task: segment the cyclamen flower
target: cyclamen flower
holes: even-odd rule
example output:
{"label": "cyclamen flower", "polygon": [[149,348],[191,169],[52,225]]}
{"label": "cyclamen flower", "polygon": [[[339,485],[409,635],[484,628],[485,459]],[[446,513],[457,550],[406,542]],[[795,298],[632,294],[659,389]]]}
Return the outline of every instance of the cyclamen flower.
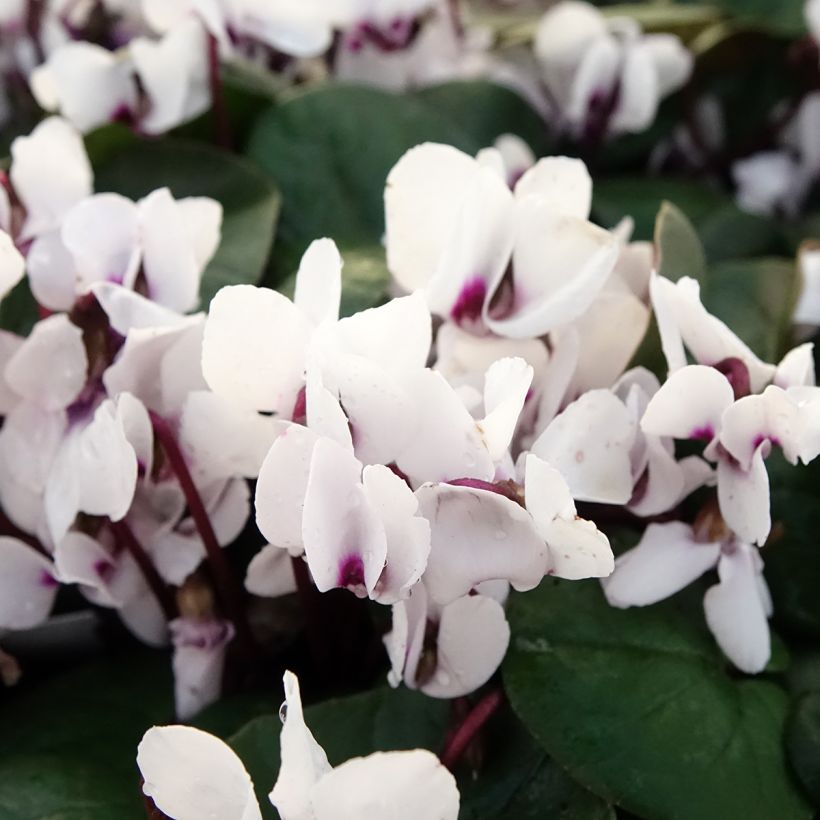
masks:
{"label": "cyclamen flower", "polygon": [[645,35],[637,22],[629,18],[606,18],[593,5],[575,0],[564,0],[549,9],[540,22],[535,41],[535,54],[541,66],[545,83],[559,115],[575,137],[596,140],[611,134],[643,131],[653,123],[660,100],[685,84],[692,70],[693,58],[677,36],[666,34]]}
{"label": "cyclamen flower", "polygon": [[502,171],[503,163],[490,160],[485,150],[477,160],[449,146],[428,143],[409,150],[389,173],[385,193],[387,263],[398,284],[407,291],[424,290],[431,311],[477,333],[490,332],[513,338],[536,337],[577,318],[588,308],[614,268],[619,252],[619,239],[588,221],[593,184],[582,161],[559,157],[544,158],[522,175],[511,192]]}
{"label": "cyclamen flower", "polygon": [[0,301],[22,280],[25,274],[25,261],[15,246],[11,238],[5,231],[0,230]]}
{"label": "cyclamen flower", "polygon": [[724,654],[742,671],[753,674],[763,671],[770,658],[770,634],[767,620],[772,614],[771,599],[762,573],[763,563],[757,549],[729,534],[716,539],[707,532],[702,538],[688,525],[677,521],[663,524],[650,524],[637,546],[617,557],[613,575],[601,581],[609,604],[621,608],[650,605],[671,596],[708,571],[717,568],[719,583],[709,588],[704,596],[704,608],[707,624]]}
{"label": "cyclamen flower", "polygon": [[[399,820],[457,820],[460,799],[454,779],[433,754],[425,750],[376,753],[331,767],[325,754],[305,724],[297,679],[291,672],[285,672],[285,718],[280,737],[281,761],[279,776],[269,798],[283,820],[341,820],[354,817],[364,820],[382,820],[387,816]],[[138,748],[137,762],[144,780],[143,791],[170,820],[194,820],[203,816],[217,816],[222,820],[262,820],[252,781],[240,759],[222,740],[186,725],[148,729]]]}

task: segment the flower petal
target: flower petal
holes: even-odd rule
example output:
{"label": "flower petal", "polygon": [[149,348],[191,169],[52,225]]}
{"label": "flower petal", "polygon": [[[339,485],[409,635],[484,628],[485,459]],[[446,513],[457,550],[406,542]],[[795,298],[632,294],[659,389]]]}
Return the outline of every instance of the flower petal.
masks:
{"label": "flower petal", "polygon": [[252,594],[263,597],[279,597],[296,591],[297,587],[291,555],[286,550],[272,544],[268,544],[253,557],[249,565],[245,581],[245,587]]}
{"label": "flower petal", "polygon": [[325,238],[313,241],[302,257],[297,274],[293,302],[315,326],[327,321],[337,321],[339,314],[343,263],[337,247],[333,240]]}
{"label": "flower petal", "polygon": [[768,446],[765,442],[758,446],[751,460],[750,467],[747,471],[729,457],[719,457],[717,470],[718,486],[718,497],[721,513],[729,526],[744,542],[762,545],[768,536],[771,526],[769,488],[769,483],[763,457],[763,449]]}
{"label": "flower petal", "polygon": [[495,461],[500,461],[508,450],[512,441],[534,374],[533,368],[522,359],[517,357],[500,359],[493,363],[486,372],[484,387],[484,403],[485,415],[479,424],[491,458]]}
{"label": "flower petal", "polygon": [[4,231],[0,230],[0,301],[22,280],[25,273],[25,262],[22,256],[15,246],[10,236]]}
{"label": "flower petal", "polygon": [[538,195],[553,211],[586,220],[589,216],[592,198],[592,180],[585,164],[582,160],[560,156],[541,159],[521,176],[515,188],[515,194],[518,199],[533,194]]}
{"label": "flower petal", "polygon": [[240,759],[226,743],[203,731],[187,726],[153,727],[147,731],[138,747],[137,764],[144,780],[143,792],[153,800],[159,810],[176,820],[199,820],[208,816],[224,818],[228,820],[261,820],[262,816],[254,793],[252,781]]}
{"label": "flower petal", "polygon": [[3,568],[0,578],[0,629],[27,629],[37,625],[47,618],[52,607],[58,586],[54,565],[49,559],[18,539],[0,535],[0,562]]}

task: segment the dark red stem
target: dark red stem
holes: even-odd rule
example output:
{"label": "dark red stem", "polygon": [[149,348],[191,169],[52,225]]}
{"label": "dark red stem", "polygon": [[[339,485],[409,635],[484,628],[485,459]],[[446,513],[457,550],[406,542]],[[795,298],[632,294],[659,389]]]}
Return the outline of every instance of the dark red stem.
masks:
{"label": "dark red stem", "polygon": [[204,544],[209,565],[217,587],[217,592],[225,614],[233,623],[236,629],[238,641],[249,656],[255,653],[255,643],[246,618],[243,592],[218,541],[206,509],[172,429],[163,418],[151,411],[150,415],[154,432],[183,491],[191,517]]}
{"label": "dark red stem", "polygon": [[484,725],[503,703],[504,697],[503,691],[499,689],[490,692],[478,701],[460,725],[448,739],[441,757],[442,763],[452,771],[458,763],[466,750],[470,745]]}
{"label": "dark red stem", "polygon": [[171,621],[176,618],[178,613],[174,596],[154,565],[152,560],[138,540],[125,520],[110,523],[110,528],[120,546],[131,554],[138,566],[151,590],[157,599],[167,620]]}
{"label": "dark red stem", "polygon": [[233,143],[229,117],[226,105],[219,53],[219,44],[215,36],[208,33],[208,56],[209,80],[212,102],[212,108],[215,126],[215,136],[217,144],[224,149],[230,151]]}

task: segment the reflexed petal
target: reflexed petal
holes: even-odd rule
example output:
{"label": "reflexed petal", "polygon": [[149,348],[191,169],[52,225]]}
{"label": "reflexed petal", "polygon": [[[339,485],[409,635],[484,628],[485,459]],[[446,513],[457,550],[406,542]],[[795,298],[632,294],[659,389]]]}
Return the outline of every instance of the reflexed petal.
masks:
{"label": "reflexed petal", "polygon": [[415,373],[407,382],[408,391],[416,402],[415,425],[409,446],[396,461],[400,469],[414,481],[444,481],[465,477],[491,480],[496,470],[475,422],[457,395],[440,374],[433,371],[425,370]]}
{"label": "reflexed petal", "polygon": [[440,604],[446,604],[468,593],[479,582],[495,579],[507,579],[517,590],[527,590],[536,587],[547,570],[548,550],[531,517],[520,505],[495,492],[467,487],[442,484],[426,484],[416,491],[421,513],[430,521],[432,547],[424,577],[425,584],[432,599]]}
{"label": "reflexed petal", "polygon": [[341,294],[342,268],[343,263],[337,247],[333,240],[325,238],[313,241],[302,257],[296,278],[293,302],[315,326],[327,321],[334,321],[338,319]]}
{"label": "reflexed petal", "polygon": [[253,784],[240,759],[226,743],[203,731],[187,726],[166,726],[149,729],[138,746],[137,763],[144,780],[143,792],[150,797],[161,811],[177,820],[200,820],[204,817],[218,817],[227,820],[261,820],[262,816],[253,789]]}
{"label": "reflexed petal", "polygon": [[376,588],[374,598],[381,603],[392,603],[407,595],[409,591],[419,580],[425,569],[430,551],[430,523],[418,514],[418,500],[406,483],[388,468],[380,464],[365,467],[362,474],[362,481],[368,502],[372,505],[383,525],[386,538],[386,564]]}
{"label": "reflexed petal", "polygon": [[249,564],[245,581],[245,588],[254,595],[273,598],[295,592],[297,588],[292,559],[288,551],[272,544],[268,544],[257,553]]}
{"label": "reflexed petal", "polygon": [[26,629],[37,625],[47,618],[52,606],[58,587],[55,568],[51,561],[28,545],[15,538],[0,535],[0,563],[2,567],[0,574],[0,629]]}
{"label": "reflexed petal", "polygon": [[52,412],[44,411],[37,405],[19,400],[6,417],[0,431],[0,452],[3,457],[3,474],[7,473],[15,482],[38,494],[43,491],[67,428],[67,417],[64,411]]}
{"label": "reflexed petal", "polygon": [[[820,250],[809,247],[800,249],[798,260],[802,282],[801,292],[793,313],[793,321],[797,324],[816,326],[820,325]],[[815,4],[820,14],[820,1]]]}
{"label": "reflexed petal", "polygon": [[718,496],[721,513],[727,524],[744,542],[762,545],[768,536],[771,527],[769,489],[769,483],[762,452],[766,446],[765,442],[756,449],[751,461],[750,469],[746,470],[726,456],[719,458],[717,470],[718,484]]}
{"label": "reflexed petal", "polygon": [[426,142],[407,151],[388,174],[385,191],[386,242],[388,266],[393,276],[401,287],[410,292],[425,286],[436,271],[445,248],[454,233],[466,193],[482,169],[480,164],[454,147]]}
{"label": "reflexed petal", "polygon": [[271,445],[281,432],[281,422],[235,405],[222,396],[208,391],[196,391],[189,394],[182,409],[179,431],[179,442],[190,458],[192,470],[199,480],[210,481],[237,476],[256,478]]}
{"label": "reflexed petal", "polygon": [[752,395],[741,398],[725,410],[722,417],[720,439],[722,445],[738,461],[744,470],[749,470],[752,459],[763,441],[767,441],[781,447],[786,459],[796,465],[800,451],[802,430],[800,410],[784,390],[775,386],[768,386],[762,395]]}
{"label": "reflexed petal", "polygon": [[280,734],[280,755],[281,763],[277,780],[269,796],[271,801],[283,818],[310,819],[310,791],[331,769],[325,754],[304,722],[298,678],[290,672],[286,672],[283,679],[285,692],[286,718]]}
{"label": "reflexed petal", "polygon": [[718,564],[719,583],[707,590],[704,599],[704,610],[707,623],[721,649],[733,664],[743,672],[754,674],[761,672],[767,664],[771,653],[769,628],[767,623],[766,600],[762,597],[758,581],[760,571],[757,566],[755,549],[745,544],[736,544],[733,552],[724,552]]}
{"label": "reflexed petal", "polygon": [[484,403],[485,415],[480,424],[484,440],[491,458],[495,461],[500,461],[510,446],[533,379],[533,368],[521,358],[506,358],[495,361],[486,372],[484,388]]}
{"label": "reflexed petal", "polygon": [[509,643],[510,631],[502,605],[489,597],[480,594],[461,597],[444,607],[441,614],[437,637],[436,656],[437,662],[435,671],[429,681],[421,684],[420,689],[426,694],[433,697],[448,698],[459,697],[473,692],[489,680],[503,660]]}
{"label": "reflexed petal", "polygon": [[226,649],[234,634],[234,630],[229,622],[217,620],[197,620],[193,618],[179,618],[169,623],[174,647],[173,664],[175,687],[176,717],[181,720],[189,720],[207,706],[218,700],[221,692]]}
{"label": "reflexed petal", "polygon": [[142,594],[118,608],[118,614],[124,625],[142,642],[152,647],[161,648],[168,645],[168,627],[166,618],[156,597],[145,584]]}
{"label": "reflexed petal", "polygon": [[25,262],[22,256],[15,246],[10,236],[4,231],[0,230],[0,300],[2,300],[17,283],[21,281],[25,273]]}
{"label": "reflexed petal", "polygon": [[81,136],[67,121],[59,117],[49,117],[37,125],[30,135],[16,138],[11,145],[12,164],[9,176],[16,195],[26,210],[26,220],[23,231],[23,238],[28,238],[41,233],[58,228],[65,213],[75,204],[93,192],[92,171]]}
{"label": "reflexed petal", "polygon": [[4,375],[6,383],[15,393],[49,411],[61,410],[71,404],[81,392],[86,382],[88,362],[81,329],[71,323],[66,314],[58,314],[39,321],[29,336],[11,357],[6,366]]}
{"label": "reflexed petal", "polygon": [[275,411],[289,418],[304,377],[304,353],[310,334],[309,324],[303,314],[285,297],[273,290],[246,285],[223,287],[212,300],[203,340],[203,373],[211,389],[248,408],[263,411]]}
{"label": "reflexed petal", "polygon": [[495,333],[515,338],[539,336],[578,317],[588,308],[614,268],[619,252],[619,243],[612,234],[584,220],[555,212],[548,201],[536,196],[530,196],[516,202],[516,239],[512,259],[514,299],[512,311],[506,318],[493,319],[488,306],[485,310],[485,322]]}
{"label": "reflexed petal", "polygon": [[59,111],[82,133],[111,122],[121,111],[132,112],[136,110],[137,88],[133,78],[130,62],[98,45],[82,41],[71,41],[61,45],[49,55],[47,61],[32,72],[29,80],[32,92],[40,105],[48,111]]}
{"label": "reflexed petal", "polygon": [[683,496],[686,485],[685,474],[673,454],[663,444],[662,440],[654,436],[646,436],[647,463],[646,485],[638,499],[630,501],[629,508],[635,515],[648,516],[659,514],[673,508]]}
{"label": "reflexed petal", "polygon": [[80,279],[73,256],[63,243],[60,232],[55,230],[42,234],[35,239],[29,250],[26,261],[29,284],[33,295],[39,304],[55,311],[70,310],[75,301],[77,293],[77,284]]}
{"label": "reflexed petal", "polygon": [[650,524],[637,546],[625,552],[616,559],[614,573],[601,581],[609,605],[621,608],[650,605],[669,597],[690,584],[704,573],[714,567],[720,554],[720,543],[697,543],[689,525],[679,522],[671,522],[662,524]]}
{"label": "reflexed petal", "polygon": [[515,195],[519,198],[536,193],[553,211],[586,220],[589,216],[592,197],[592,180],[584,162],[578,159],[556,156],[541,159],[522,175],[515,188]]}
{"label": "reflexed petal", "polygon": [[316,820],[383,820],[388,817],[392,820],[457,820],[459,809],[459,794],[454,778],[433,753],[426,750],[378,752],[363,758],[354,758],[337,767],[321,778],[311,792],[311,804]]}
{"label": "reflexed petal", "polygon": [[659,79],[653,64],[653,53],[643,40],[629,45],[625,48],[620,73],[619,97],[610,124],[612,130],[618,132],[641,132],[648,128],[655,118],[660,97]]}
{"label": "reflexed petal", "polygon": [[302,529],[306,557],[317,588],[323,592],[336,587],[347,587],[359,594],[372,593],[385,565],[387,550],[385,530],[361,485],[362,465],[351,452],[330,439],[323,438],[318,440],[313,450],[304,502]]}
{"label": "reflexed petal", "polygon": [[623,504],[629,501],[632,493],[632,481],[630,453],[636,434],[634,422],[623,403],[609,390],[592,390],[570,405],[553,420],[532,446],[532,452],[555,467],[567,482],[573,498],[581,500]]}
{"label": "reflexed petal", "polygon": [[794,348],[787,353],[778,365],[773,381],[776,386],[786,389],[791,387],[814,386],[816,382],[813,351],[815,345],[810,342]]}
{"label": "reflexed petal", "polygon": [[651,34],[644,37],[642,44],[651,57],[657,78],[657,89],[660,97],[664,97],[684,85],[691,74],[693,65],[693,55],[688,49],[684,47],[679,37],[668,34]]}
{"label": "reflexed petal", "polygon": [[8,331],[0,330],[0,416],[7,416],[12,410],[15,405],[19,403],[20,399],[5,379],[4,371],[7,364],[24,342],[24,338]]}
{"label": "reflexed petal", "polygon": [[90,289],[108,317],[113,329],[124,336],[128,336],[131,330],[148,330],[155,331],[167,328],[181,329],[185,326],[195,325],[202,321],[202,315],[185,316],[155,303],[136,292],[112,282],[100,282],[92,285]]}
{"label": "reflexed petal", "polygon": [[280,52],[297,57],[316,57],[326,52],[331,45],[333,32],[327,14],[322,11],[323,5],[315,1],[294,4],[288,0],[244,0],[234,11],[235,26],[241,31],[245,31]]}
{"label": "reflexed petal", "polygon": [[569,96],[563,112],[570,125],[572,125],[576,134],[582,135],[588,123],[588,119],[593,101],[601,99],[607,100],[614,93],[620,78],[619,73],[623,60],[623,46],[608,32],[595,40],[585,52],[572,79]]}
{"label": "reflexed petal", "polygon": [[256,522],[263,535],[276,546],[286,548],[293,554],[301,554],[303,549],[302,532],[303,508],[313,450],[318,437],[314,432],[300,425],[290,423],[274,442],[260,469],[255,498]]}
{"label": "reflexed petal", "polygon": [[160,134],[203,113],[209,107],[211,99],[208,81],[207,34],[201,22],[192,17],[174,28],[157,41],[139,37],[131,41],[129,49],[140,84],[150,103],[149,112],[139,120],[141,129],[150,134]]}
{"label": "reflexed petal", "polygon": [[734,402],[733,390],[725,376],[713,368],[700,365],[691,365],[674,372],[651,399],[640,422],[641,428],[645,434],[687,439],[691,438],[708,441],[720,433],[722,415]]}
{"label": "reflexed petal", "polygon": [[62,241],[73,257],[82,282],[88,285],[95,282],[110,281],[132,289],[140,264],[140,228],[137,208],[132,201],[118,194],[109,193],[94,195],[80,202],[66,214],[61,231]]}
{"label": "reflexed petal", "polygon": [[417,688],[416,673],[423,649],[427,627],[428,607],[428,597],[424,583],[420,582],[413,587],[409,596],[393,605],[392,610],[392,629],[383,639],[392,667],[387,676],[389,684],[394,688],[399,686],[403,680],[409,688]]}

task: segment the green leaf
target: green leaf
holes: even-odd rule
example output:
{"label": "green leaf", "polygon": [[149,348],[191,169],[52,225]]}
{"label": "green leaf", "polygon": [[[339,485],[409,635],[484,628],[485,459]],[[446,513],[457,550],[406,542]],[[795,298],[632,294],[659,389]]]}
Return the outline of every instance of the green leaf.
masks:
{"label": "green leaf", "polygon": [[787,735],[787,744],[792,764],[794,768],[816,807],[820,807],[820,691],[813,691],[800,696],[795,703],[790,717]]}
{"label": "green leaf", "polygon": [[0,303],[0,329],[10,331],[24,336],[28,334],[38,319],[38,305],[32,294],[27,279],[23,278]]}
{"label": "green leaf", "polygon": [[[607,805],[579,787],[550,761],[513,715],[505,709],[487,727],[484,768],[474,779],[469,772],[459,784],[462,798],[461,820],[521,820],[545,816],[562,820],[612,820],[611,811]],[[378,689],[350,697],[332,700],[305,709],[305,719],[317,740],[325,749],[332,765],[337,765],[352,757],[380,751],[426,748],[439,753],[449,720],[449,702],[432,699],[406,689]],[[253,779],[266,817],[277,817],[266,797],[278,773],[280,720],[276,714],[254,719],[230,739],[230,743],[244,761]]]}
{"label": "green leaf", "polygon": [[725,261],[711,267],[702,295],[703,301],[708,310],[720,318],[736,333],[765,361],[777,362],[789,347],[791,319],[799,287],[797,268],[792,260],[777,258],[761,258],[757,259]]}
{"label": "green leaf", "polygon": [[804,0],[712,0],[714,6],[735,18],[741,24],[769,33],[791,37],[796,37],[806,32],[806,26],[804,16]]}
{"label": "green leaf", "polygon": [[200,294],[202,307],[206,308],[214,294],[224,285],[258,282],[262,275],[272,246],[279,209],[279,195],[267,176],[248,161],[197,143],[168,139],[157,141],[126,141],[122,150],[117,150],[117,138],[113,146],[107,141],[98,161],[96,152],[92,152],[95,174],[95,190],[113,191],[135,199],[146,195],[157,188],[167,186],[176,197],[209,196],[220,202],[224,210],[221,242],[216,254],[204,273]]}
{"label": "green leaf", "polygon": [[675,282],[685,276],[693,278],[702,284],[706,277],[706,259],[703,246],[693,226],[679,208],[668,201],[663,201],[656,220],[654,237],[657,271],[661,275]]}
{"label": "green leaf", "polygon": [[26,688],[25,679],[18,689],[0,696],[0,818],[12,820],[145,820],[135,761],[137,744],[150,725],[173,721],[172,686],[169,657],[165,654],[141,651],[129,657],[115,656],[105,661],[92,663]]}
{"label": "green leaf", "polygon": [[650,608],[619,610],[608,607],[597,582],[567,582],[548,579],[535,591],[513,597],[509,611],[513,642],[503,668],[507,693],[516,712],[546,751],[582,785],[640,817],[682,820],[723,820],[742,817],[746,820],[800,820],[811,815],[789,773],[781,741],[787,705],[786,693],[772,683],[733,676],[707,631],[700,610],[700,590],[696,589]]}
{"label": "green leaf", "polygon": [[296,271],[301,255],[313,239],[329,235],[344,249],[371,248],[380,244],[384,230],[383,195],[387,173],[406,150],[427,140],[448,143],[473,154],[507,130],[535,140],[544,129],[535,113],[512,92],[485,82],[442,86],[414,94],[396,95],[370,88],[340,85],[312,90],[266,111],[252,132],[247,154],[271,175],[281,190],[285,203],[267,284],[278,286]]}

